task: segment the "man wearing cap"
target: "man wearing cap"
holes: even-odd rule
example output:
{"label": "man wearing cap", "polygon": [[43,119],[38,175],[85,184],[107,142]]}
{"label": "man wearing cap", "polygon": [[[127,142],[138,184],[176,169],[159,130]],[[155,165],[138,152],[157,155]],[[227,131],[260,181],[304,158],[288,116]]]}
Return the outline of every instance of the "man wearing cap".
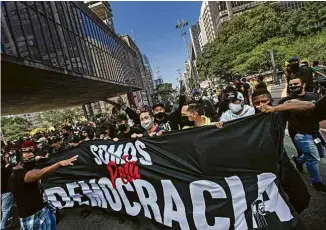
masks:
{"label": "man wearing cap", "polygon": [[117,128],[119,132],[118,131],[117,138],[120,139],[129,139],[134,134],[141,134],[145,131],[140,129],[141,128],[132,127],[129,125],[127,116],[123,114],[121,114],[117,116]]}
{"label": "man wearing cap", "polygon": [[244,98],[243,94],[237,91],[236,91],[232,93],[230,93],[228,98],[229,100],[229,106],[228,104],[229,109],[221,115],[220,122],[225,122],[237,119],[255,114],[255,108],[244,104]]}
{"label": "man wearing cap", "polygon": [[297,57],[293,57],[288,61],[290,65],[291,71],[293,75],[290,76],[290,79],[287,80],[290,81],[295,74],[302,76],[302,77],[306,84],[305,90],[308,92],[313,92],[314,83],[313,82],[313,72],[312,68],[311,68],[305,64],[304,64],[300,66],[300,59]]}

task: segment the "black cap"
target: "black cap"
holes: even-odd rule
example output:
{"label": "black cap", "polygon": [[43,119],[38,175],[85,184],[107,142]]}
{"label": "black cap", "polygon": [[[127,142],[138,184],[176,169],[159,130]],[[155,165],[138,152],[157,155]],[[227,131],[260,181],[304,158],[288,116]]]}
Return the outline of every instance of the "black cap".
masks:
{"label": "black cap", "polygon": [[289,61],[289,63],[294,62],[299,62],[300,60],[300,58],[298,57],[291,57],[293,58],[289,59],[288,63]]}
{"label": "black cap", "polygon": [[126,115],[124,114],[120,114],[116,116],[116,120],[119,121],[127,121],[128,119]]}
{"label": "black cap", "polygon": [[163,103],[156,103],[158,104],[154,104],[152,108],[154,110],[156,107],[160,107],[165,108]]}
{"label": "black cap", "polygon": [[61,129],[64,129],[68,131],[72,131],[73,130],[71,126],[70,125],[66,125]]}

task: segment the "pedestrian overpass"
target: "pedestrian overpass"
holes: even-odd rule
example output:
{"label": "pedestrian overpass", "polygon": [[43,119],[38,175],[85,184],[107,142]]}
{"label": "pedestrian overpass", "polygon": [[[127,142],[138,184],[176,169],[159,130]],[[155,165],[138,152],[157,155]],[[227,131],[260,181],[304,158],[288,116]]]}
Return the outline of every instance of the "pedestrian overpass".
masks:
{"label": "pedestrian overpass", "polygon": [[142,80],[136,53],[116,34],[112,31],[82,2],[74,2],[70,1],[62,2],[57,1],[53,2],[45,1],[6,2],[2,1],[1,6],[1,109],[2,115],[32,112],[73,106],[99,100],[132,90],[138,90],[142,88]]}

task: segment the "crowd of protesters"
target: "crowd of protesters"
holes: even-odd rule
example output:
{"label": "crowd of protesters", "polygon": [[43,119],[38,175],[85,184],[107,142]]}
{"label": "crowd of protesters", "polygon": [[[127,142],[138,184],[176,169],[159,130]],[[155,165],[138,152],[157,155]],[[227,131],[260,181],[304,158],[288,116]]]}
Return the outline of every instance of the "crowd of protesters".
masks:
{"label": "crowd of protesters", "polygon": [[304,164],[310,176],[313,187],[322,193],[326,194],[326,188],[322,181],[319,171],[319,164],[320,158],[324,157],[326,144],[323,136],[320,131],[319,122],[325,120],[326,110],[325,96],[318,100],[318,96],[313,93],[313,85],[314,73],[320,73],[306,70],[307,65],[300,65],[299,58],[291,58],[285,72],[288,89],[288,96],[282,99],[279,106],[272,107],[273,99],[262,76],[255,83],[244,77],[228,85],[221,85],[213,89],[201,90],[193,90],[191,96],[180,95],[176,104],[172,109],[161,103],[142,109],[128,106],[108,100],[108,102],[116,106],[114,116],[108,117],[103,116],[88,124],[64,125],[56,130],[37,134],[14,142],[2,143],[2,182],[1,186],[2,202],[2,219],[1,226],[5,228],[12,206],[16,203],[22,229],[55,229],[55,216],[52,208],[43,199],[43,192],[40,185],[40,179],[57,168],[71,165],[79,157],[76,156],[41,169],[34,170],[38,162],[51,158],[51,154],[59,154],[70,148],[75,148],[84,142],[96,139],[118,141],[122,139],[137,138],[149,136],[160,136],[168,132],[184,129],[189,129],[208,125],[212,125],[222,129],[225,123],[253,115],[262,112],[273,112],[277,113],[278,124],[282,127],[277,133],[271,132],[272,137],[276,139],[284,136],[287,122],[290,135],[298,151],[298,156],[293,156],[297,171],[292,164],[285,151],[279,156],[280,180],[283,188],[289,197],[290,202],[299,214],[308,207],[310,196],[306,185],[298,173],[302,172]]}

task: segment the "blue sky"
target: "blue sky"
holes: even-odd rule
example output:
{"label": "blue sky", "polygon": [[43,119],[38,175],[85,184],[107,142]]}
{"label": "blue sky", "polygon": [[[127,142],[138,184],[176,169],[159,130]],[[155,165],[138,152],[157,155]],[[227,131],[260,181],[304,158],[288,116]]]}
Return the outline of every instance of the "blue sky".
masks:
{"label": "blue sky", "polygon": [[[110,1],[111,5],[116,32],[119,34],[127,34],[131,35],[131,30],[133,31],[136,42],[142,53],[148,56],[153,70],[156,73],[156,67],[160,67],[160,73],[165,82],[170,82],[176,85],[177,69],[181,69],[184,70],[184,63],[187,59],[187,52],[179,30],[175,29],[175,25],[178,19],[184,18],[186,20],[191,24],[195,24],[198,19],[201,5],[202,2],[162,2]],[[188,43],[190,43],[189,28],[188,26],[187,29]]]}

